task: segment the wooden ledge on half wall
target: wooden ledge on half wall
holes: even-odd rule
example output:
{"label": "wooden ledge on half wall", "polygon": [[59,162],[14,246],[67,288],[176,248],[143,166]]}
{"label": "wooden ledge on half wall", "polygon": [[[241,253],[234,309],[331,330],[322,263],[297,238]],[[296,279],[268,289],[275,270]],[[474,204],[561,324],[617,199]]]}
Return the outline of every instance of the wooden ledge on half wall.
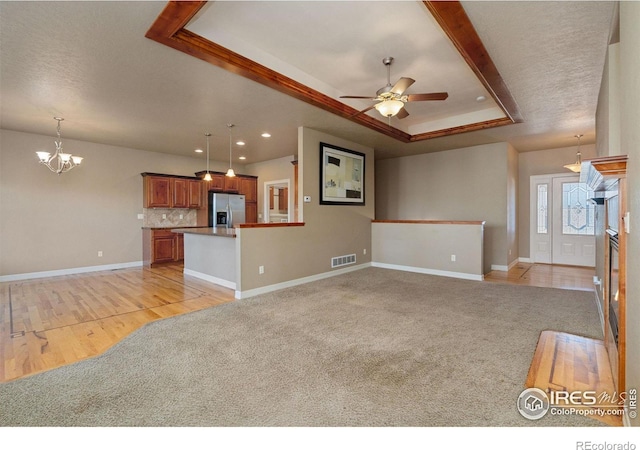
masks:
{"label": "wooden ledge on half wall", "polygon": [[439,220],[372,220],[372,223],[386,223],[409,224],[442,224],[465,225],[484,225],[487,221],[469,221]]}
{"label": "wooden ledge on half wall", "polygon": [[303,226],[306,224],[303,222],[279,222],[275,223],[246,223],[237,225],[238,228],[266,228],[287,227],[296,227]]}

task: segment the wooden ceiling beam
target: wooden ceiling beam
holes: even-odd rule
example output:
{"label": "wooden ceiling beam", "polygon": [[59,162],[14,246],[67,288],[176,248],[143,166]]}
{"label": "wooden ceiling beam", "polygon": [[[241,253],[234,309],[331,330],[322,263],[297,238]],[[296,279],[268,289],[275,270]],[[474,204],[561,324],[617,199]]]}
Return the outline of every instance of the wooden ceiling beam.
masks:
{"label": "wooden ceiling beam", "polygon": [[203,1],[170,1],[159,15],[146,33],[146,37],[266,86],[403,142],[407,143],[494,127],[522,121],[519,111],[505,84],[491,60],[460,3],[456,1],[423,1],[425,5],[432,13],[468,64],[508,117],[464,125],[436,131],[412,135],[364,114],[359,114],[358,110],[273,70],[192,32],[185,28],[189,22],[207,2]]}

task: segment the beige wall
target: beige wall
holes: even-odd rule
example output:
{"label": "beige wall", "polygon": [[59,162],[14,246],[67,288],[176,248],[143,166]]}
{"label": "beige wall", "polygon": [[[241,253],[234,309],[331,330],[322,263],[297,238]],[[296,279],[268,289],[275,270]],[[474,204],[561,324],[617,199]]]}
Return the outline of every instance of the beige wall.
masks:
{"label": "beige wall", "polygon": [[596,148],[598,156],[608,156],[621,154],[620,141],[620,67],[620,43],[615,43],[608,46],[600,89],[598,99],[598,104],[596,112]]}
{"label": "beige wall", "polygon": [[507,262],[509,265],[517,260],[519,256],[519,248],[518,235],[519,231],[518,220],[518,183],[519,175],[518,166],[519,164],[518,153],[513,146],[508,145],[507,150],[507,233]]}
{"label": "beige wall", "polygon": [[[638,275],[640,268],[640,121],[640,52],[638,48],[640,41],[640,2],[620,2],[620,60],[621,90],[624,94],[621,99],[620,122],[622,154],[629,155],[627,176],[628,182],[628,208],[630,212],[631,231],[628,236],[627,263],[628,276],[627,295],[627,362],[626,373],[627,387],[640,389],[640,279]],[[636,417],[630,421],[634,426],[640,426],[640,418]]]}
{"label": "beige wall", "polygon": [[[479,224],[407,223],[372,223],[372,261],[374,266],[395,268],[403,270],[477,280],[483,280],[483,225]],[[452,261],[453,254],[456,260]]]}
{"label": "beige wall", "polygon": [[[519,257],[530,258],[530,177],[534,175],[541,175],[563,173],[572,174],[562,166],[576,161],[577,140],[575,145],[570,147],[520,153],[518,157],[519,161],[518,168],[519,173],[518,186],[518,220],[519,242]],[[582,145],[580,150],[584,159],[596,157],[595,144]]]}
{"label": "beige wall", "polygon": [[[240,268],[241,278],[236,289],[243,292],[253,291],[250,295],[267,286],[280,284],[303,278],[317,276],[331,272],[331,257],[356,254],[356,265],[371,263],[371,221],[374,217],[375,204],[374,179],[374,152],[371,148],[307,128],[299,128],[299,169],[300,197],[306,195],[311,196],[311,203],[300,202],[305,225],[301,227],[255,228],[240,229]],[[319,205],[319,195],[320,141],[359,152],[365,153],[365,206],[339,205]],[[264,265],[264,274],[259,274],[258,267]]]}
{"label": "beige wall", "polygon": [[[515,163],[509,164],[509,154],[514,155],[508,143],[498,143],[427,154],[382,160],[377,162],[376,175],[376,219],[485,221],[484,273],[491,270],[491,265],[507,267],[509,261],[508,204],[513,193],[509,188],[509,178],[513,184],[514,173],[509,176],[509,166],[513,167]],[[515,230],[510,229],[511,239],[515,240]]]}
{"label": "beige wall", "polygon": [[[66,151],[83,156],[82,166],[62,175],[57,175],[40,165],[34,152],[41,149],[54,150],[53,137],[5,130],[0,130],[0,276],[114,264],[132,263],[142,261],[142,221],[136,216],[143,212],[142,181],[141,172],[152,172],[191,176],[207,167],[204,157],[184,157],[65,139],[63,143]],[[224,163],[212,163],[211,170],[226,170]],[[103,257],[97,257],[98,250],[103,251]]]}

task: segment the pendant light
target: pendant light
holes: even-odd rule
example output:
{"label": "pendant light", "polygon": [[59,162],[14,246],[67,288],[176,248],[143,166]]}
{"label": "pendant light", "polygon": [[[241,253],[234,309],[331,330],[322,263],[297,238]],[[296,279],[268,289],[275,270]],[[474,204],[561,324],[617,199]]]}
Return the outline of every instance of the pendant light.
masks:
{"label": "pendant light", "polygon": [[581,172],[581,161],[580,142],[580,138],[584,135],[580,134],[579,135],[575,135],[575,136],[578,140],[578,145],[576,157],[576,162],[572,164],[564,165],[564,167],[572,171],[572,172],[579,173]]}
{"label": "pendant light", "polygon": [[206,152],[207,158],[207,166],[206,173],[204,177],[204,181],[212,181],[212,177],[209,171],[209,138],[211,135],[211,133],[205,133],[206,139],[206,144],[207,154]]}
{"label": "pendant light", "polygon": [[228,177],[234,177],[236,176],[234,171],[232,168],[232,139],[231,130],[234,125],[232,124],[227,124],[227,126],[229,130],[229,168],[225,175]]}

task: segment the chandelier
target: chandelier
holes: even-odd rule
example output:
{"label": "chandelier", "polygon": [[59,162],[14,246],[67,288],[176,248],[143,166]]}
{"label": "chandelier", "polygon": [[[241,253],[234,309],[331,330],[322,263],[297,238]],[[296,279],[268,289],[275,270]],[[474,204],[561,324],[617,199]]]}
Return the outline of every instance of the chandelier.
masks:
{"label": "chandelier", "polygon": [[68,171],[81,164],[83,158],[79,156],[73,156],[72,154],[63,152],[63,148],[60,130],[61,126],[60,123],[65,119],[58,117],[53,118],[58,122],[57,129],[57,138],[55,141],[56,150],[52,157],[50,153],[51,152],[41,151],[36,152],[41,164],[43,164],[53,172],[60,174]]}

